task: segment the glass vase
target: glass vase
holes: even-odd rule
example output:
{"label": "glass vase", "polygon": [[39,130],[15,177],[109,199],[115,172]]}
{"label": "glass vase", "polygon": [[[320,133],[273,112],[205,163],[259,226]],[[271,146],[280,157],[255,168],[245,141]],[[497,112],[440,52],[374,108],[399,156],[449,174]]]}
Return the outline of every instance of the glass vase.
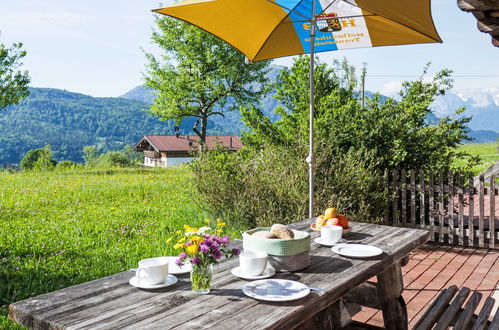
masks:
{"label": "glass vase", "polygon": [[212,276],[212,265],[211,264],[207,265],[192,265],[192,269],[190,273],[191,285],[192,291],[198,294],[206,294],[210,292],[210,288]]}

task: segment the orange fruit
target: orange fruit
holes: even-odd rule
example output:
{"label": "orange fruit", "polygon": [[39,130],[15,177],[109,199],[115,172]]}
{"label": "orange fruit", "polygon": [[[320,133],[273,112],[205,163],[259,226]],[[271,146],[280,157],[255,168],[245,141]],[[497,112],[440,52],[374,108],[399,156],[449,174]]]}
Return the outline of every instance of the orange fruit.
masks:
{"label": "orange fruit", "polygon": [[337,217],[336,216],[336,209],[334,208],[329,208],[325,210],[324,215],[325,219],[329,219]]}

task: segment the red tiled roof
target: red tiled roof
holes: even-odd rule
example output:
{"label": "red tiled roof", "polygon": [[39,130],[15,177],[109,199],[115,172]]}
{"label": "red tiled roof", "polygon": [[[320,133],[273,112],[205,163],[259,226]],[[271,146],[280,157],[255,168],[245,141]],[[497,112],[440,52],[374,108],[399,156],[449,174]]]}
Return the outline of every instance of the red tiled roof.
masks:
{"label": "red tiled roof", "polygon": [[[150,142],[154,148],[161,152],[162,151],[190,151],[198,145],[199,137],[197,136],[181,136],[177,137],[174,135],[147,135],[142,138]],[[238,150],[242,148],[242,144],[240,138],[236,136],[206,136],[206,144],[209,150],[213,149],[215,145],[219,144],[232,150]]]}

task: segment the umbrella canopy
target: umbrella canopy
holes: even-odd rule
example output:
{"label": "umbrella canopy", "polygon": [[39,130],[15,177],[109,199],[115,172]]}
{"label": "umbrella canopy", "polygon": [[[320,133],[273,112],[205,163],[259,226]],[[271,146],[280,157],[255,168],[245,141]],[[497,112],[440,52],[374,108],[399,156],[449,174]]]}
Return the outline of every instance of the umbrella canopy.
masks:
{"label": "umbrella canopy", "polygon": [[[186,0],[158,10],[156,12],[178,18],[197,26],[219,37],[246,55],[251,61],[255,61],[293,55],[311,53],[310,36],[313,0]],[[408,44],[441,42],[432,20],[429,0],[316,0],[315,10],[318,27],[315,40],[315,52],[331,51],[344,49]]]}
{"label": "umbrella canopy", "polygon": [[353,48],[360,48],[395,45],[442,42],[435,28],[431,15],[430,0],[185,0],[155,11],[190,23],[222,39],[243,53],[251,61],[256,61],[301,54],[310,54],[310,82],[309,155],[307,159],[309,166],[309,217],[314,217],[314,135],[313,131],[314,121],[314,53]]}

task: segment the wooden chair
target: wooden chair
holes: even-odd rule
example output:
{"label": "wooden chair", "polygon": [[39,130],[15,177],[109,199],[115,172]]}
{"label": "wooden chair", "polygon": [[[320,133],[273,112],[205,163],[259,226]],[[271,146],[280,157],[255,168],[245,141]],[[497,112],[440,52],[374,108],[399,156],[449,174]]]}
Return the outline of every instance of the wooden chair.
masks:
{"label": "wooden chair", "polygon": [[493,298],[487,297],[479,315],[474,315],[474,312],[478,305],[482,297],[481,293],[475,291],[471,296],[466,305],[462,308],[463,305],[470,293],[470,289],[465,287],[458,291],[458,287],[454,285],[441,292],[439,295],[423,315],[413,328],[414,330],[433,329],[438,330],[447,329],[451,326],[456,330],[466,329],[479,330],[477,329],[499,330],[499,309],[496,313],[492,321],[488,321],[490,314],[495,302]]}

